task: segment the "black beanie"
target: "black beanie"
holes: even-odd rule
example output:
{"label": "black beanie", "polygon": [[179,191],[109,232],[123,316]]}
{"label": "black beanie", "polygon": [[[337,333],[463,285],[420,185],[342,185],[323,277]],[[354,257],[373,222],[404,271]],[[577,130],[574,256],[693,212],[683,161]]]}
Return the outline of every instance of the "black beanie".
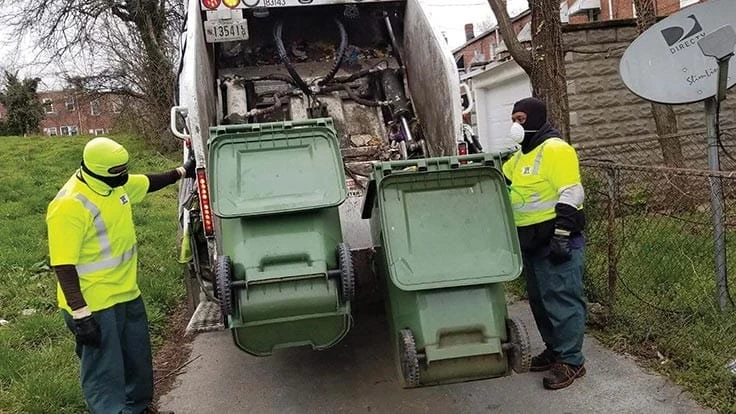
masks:
{"label": "black beanie", "polygon": [[515,103],[513,107],[512,114],[518,112],[524,112],[527,116],[527,120],[523,125],[525,130],[539,130],[547,121],[547,115],[546,104],[542,101],[534,97],[530,97],[521,100]]}

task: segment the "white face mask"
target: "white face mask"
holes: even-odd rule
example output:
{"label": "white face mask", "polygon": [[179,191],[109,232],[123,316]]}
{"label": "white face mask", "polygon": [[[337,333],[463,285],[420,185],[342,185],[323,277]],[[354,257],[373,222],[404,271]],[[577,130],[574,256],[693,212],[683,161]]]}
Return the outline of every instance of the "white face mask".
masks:
{"label": "white face mask", "polygon": [[522,125],[517,122],[514,122],[511,127],[509,133],[509,138],[518,144],[521,144],[523,140],[525,135],[525,131]]}

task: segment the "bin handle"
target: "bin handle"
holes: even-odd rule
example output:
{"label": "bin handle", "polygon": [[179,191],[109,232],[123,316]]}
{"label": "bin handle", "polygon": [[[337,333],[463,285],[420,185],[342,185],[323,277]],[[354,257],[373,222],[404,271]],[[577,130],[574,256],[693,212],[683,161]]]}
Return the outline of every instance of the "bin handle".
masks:
{"label": "bin handle", "polygon": [[[424,172],[427,168],[427,159],[413,159],[411,160],[396,161],[376,164],[376,168],[379,168],[383,170],[385,174],[389,174],[394,170],[400,170],[412,167]],[[484,153],[480,153],[478,154],[472,154],[461,156],[453,156],[449,158],[449,164],[454,167],[462,161],[466,162],[463,166],[468,164],[467,162],[474,162],[482,163],[486,165],[494,165],[498,162],[496,154]]]}

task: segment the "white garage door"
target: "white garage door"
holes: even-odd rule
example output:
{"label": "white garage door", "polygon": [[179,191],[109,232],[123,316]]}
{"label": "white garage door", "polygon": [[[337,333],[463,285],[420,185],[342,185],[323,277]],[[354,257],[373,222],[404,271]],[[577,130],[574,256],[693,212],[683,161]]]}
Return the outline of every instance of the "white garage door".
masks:
{"label": "white garage door", "polygon": [[515,144],[508,138],[508,132],[511,125],[511,111],[515,102],[521,99],[531,96],[531,86],[528,76],[514,61],[508,61],[487,70],[473,77],[472,86],[474,92],[479,138],[484,150],[492,152],[513,148]]}

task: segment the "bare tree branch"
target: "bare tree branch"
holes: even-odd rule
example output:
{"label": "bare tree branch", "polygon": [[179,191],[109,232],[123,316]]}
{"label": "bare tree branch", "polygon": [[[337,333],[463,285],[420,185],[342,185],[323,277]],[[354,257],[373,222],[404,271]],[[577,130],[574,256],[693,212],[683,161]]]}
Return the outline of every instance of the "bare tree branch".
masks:
{"label": "bare tree branch", "polygon": [[531,52],[525,49],[519,41],[506,7],[506,0],[487,0],[498,22],[498,27],[505,44],[511,55],[521,68],[528,72],[532,71],[532,56]]}
{"label": "bare tree branch", "polygon": [[157,135],[168,131],[167,124],[169,106],[173,105],[177,38],[183,15],[183,0],[48,0],[41,2],[33,0],[0,0],[0,20],[16,34],[18,39],[27,38],[35,39],[36,47],[52,60],[72,62],[76,67],[87,66],[85,70],[69,75],[67,80],[77,77],[77,84],[82,85],[92,93],[116,93],[142,102],[137,125],[147,124],[151,136],[160,139]]}
{"label": "bare tree branch", "polygon": [[499,30],[511,55],[516,62],[529,76],[533,91],[533,95],[545,101],[548,109],[548,118],[559,130],[563,138],[570,140],[569,112],[564,55],[562,44],[561,24],[559,9],[559,0],[539,0],[529,1],[531,7],[532,47],[530,52],[519,41],[506,8],[506,0],[487,0],[497,18]]}

